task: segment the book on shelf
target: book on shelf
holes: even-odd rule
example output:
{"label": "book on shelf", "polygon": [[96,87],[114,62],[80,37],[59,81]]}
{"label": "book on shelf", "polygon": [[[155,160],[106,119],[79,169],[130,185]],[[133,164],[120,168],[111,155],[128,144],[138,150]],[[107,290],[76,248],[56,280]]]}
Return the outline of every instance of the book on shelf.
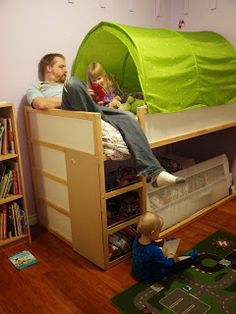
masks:
{"label": "book on shelf", "polygon": [[24,234],[22,225],[21,212],[20,208],[18,204],[19,203],[14,202],[14,208],[16,219],[16,224],[18,235],[20,235]]}
{"label": "book on shelf", "polygon": [[0,210],[0,215],[1,219],[0,222],[1,228],[0,226],[1,234],[0,239],[5,241],[5,239],[28,234],[28,230],[27,217],[25,212],[20,206],[17,202],[12,202],[10,203],[1,205]]}
{"label": "book on shelf", "polygon": [[6,164],[4,162],[0,162],[0,182],[1,180],[4,176],[6,171]]}
{"label": "book on shelf", "polygon": [[15,147],[14,134],[13,129],[12,122],[11,118],[1,118],[0,121],[0,142],[1,154],[5,155],[9,153],[13,153],[12,154],[16,153]]}
{"label": "book on shelf", "polygon": [[19,163],[12,160],[8,160],[6,161],[2,161],[0,164],[0,198],[4,198],[9,196],[9,194],[17,195],[20,194],[20,187],[18,179],[19,175],[18,174],[19,169],[18,164]]}
{"label": "book on shelf", "polygon": [[13,175],[12,170],[9,170],[9,172],[8,176],[9,176],[6,188],[4,192],[4,197],[8,197],[9,195],[10,194],[11,194],[13,186]]}
{"label": "book on shelf", "polygon": [[18,232],[17,224],[16,215],[14,204],[13,202],[10,206],[11,214],[12,212],[13,222],[13,228],[12,232],[13,231],[16,237],[17,236],[19,235]]}
{"label": "book on shelf", "polygon": [[16,162],[12,160],[8,160],[7,163],[8,167],[13,171],[13,189],[12,194],[21,194],[21,187],[19,179],[20,177],[20,171],[18,162]]}
{"label": "book on shelf", "polygon": [[2,141],[1,153],[5,155],[8,154],[8,141],[7,124],[7,118],[2,118],[1,117],[0,122],[2,126],[3,124],[4,130],[1,141]]}
{"label": "book on shelf", "polygon": [[3,180],[3,184],[0,191],[0,198],[4,198],[8,196],[9,193],[13,183],[12,170],[8,170],[6,174],[4,176]]}
{"label": "book on shelf", "polygon": [[7,127],[8,143],[8,152],[14,154],[16,152],[15,149],[14,135],[13,130],[11,118],[7,118]]}
{"label": "book on shelf", "polygon": [[0,198],[3,198],[4,196],[4,192],[6,188],[9,177],[8,171],[4,176],[1,181],[0,188]]}
{"label": "book on shelf", "polygon": [[8,206],[7,217],[7,225],[8,237],[11,238],[17,235],[15,233],[14,221],[11,205]]}
{"label": "book on shelf", "polygon": [[5,132],[4,126],[1,122],[0,125],[0,154],[2,151],[2,140],[3,142],[2,138],[3,140],[4,130]]}
{"label": "book on shelf", "polygon": [[38,261],[36,257],[29,251],[27,250],[22,250],[24,251],[17,252],[13,254],[10,256],[9,257],[10,262],[14,265],[16,269],[21,270],[25,268],[33,265],[38,263]]}
{"label": "book on shelf", "polygon": [[13,180],[13,193],[14,195],[18,195],[19,194],[19,190],[18,177],[17,172],[16,170],[12,170]]}

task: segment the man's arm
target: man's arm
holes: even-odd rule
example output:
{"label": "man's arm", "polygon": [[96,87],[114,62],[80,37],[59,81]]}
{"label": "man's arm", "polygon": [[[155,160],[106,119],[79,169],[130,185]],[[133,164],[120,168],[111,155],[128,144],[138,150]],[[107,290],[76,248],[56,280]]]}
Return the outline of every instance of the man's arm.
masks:
{"label": "man's arm", "polygon": [[32,107],[36,109],[47,109],[60,108],[61,106],[62,98],[60,97],[38,97],[34,98],[31,104]]}
{"label": "man's arm", "polygon": [[39,83],[38,85],[33,85],[28,89],[26,94],[28,102],[33,108],[38,109],[45,109],[60,108],[62,100],[62,92],[63,84],[61,85],[49,85],[51,84],[44,86],[43,84]]}

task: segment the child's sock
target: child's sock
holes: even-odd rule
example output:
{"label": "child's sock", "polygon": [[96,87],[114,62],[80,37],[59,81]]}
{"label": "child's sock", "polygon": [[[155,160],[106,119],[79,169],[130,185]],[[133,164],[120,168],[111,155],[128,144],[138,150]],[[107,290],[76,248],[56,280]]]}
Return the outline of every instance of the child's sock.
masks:
{"label": "child's sock", "polygon": [[162,187],[160,186],[175,184],[179,183],[183,183],[187,180],[185,178],[181,177],[177,177],[171,174],[166,171],[162,171],[156,178],[155,181],[153,181],[152,185],[155,187]]}

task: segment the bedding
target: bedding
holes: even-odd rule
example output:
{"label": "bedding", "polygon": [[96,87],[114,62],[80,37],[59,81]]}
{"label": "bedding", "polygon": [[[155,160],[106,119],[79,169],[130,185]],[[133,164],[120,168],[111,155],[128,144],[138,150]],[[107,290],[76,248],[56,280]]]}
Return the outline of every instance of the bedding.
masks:
{"label": "bedding", "polygon": [[123,90],[129,92],[142,91],[149,113],[161,112],[162,113],[182,111],[188,109],[225,104],[236,101],[236,54],[231,44],[221,35],[211,31],[191,32],[179,32],[168,29],[153,29],[130,26],[107,22],[101,22],[90,30],[80,45],[74,64],[72,74],[84,80],[87,66],[91,62],[101,62],[108,72],[114,74]]}
{"label": "bedding", "polygon": [[106,156],[113,160],[124,160],[130,158],[130,154],[126,145],[119,131],[114,127],[110,124],[103,120],[101,120],[102,128],[102,141],[104,153]]}

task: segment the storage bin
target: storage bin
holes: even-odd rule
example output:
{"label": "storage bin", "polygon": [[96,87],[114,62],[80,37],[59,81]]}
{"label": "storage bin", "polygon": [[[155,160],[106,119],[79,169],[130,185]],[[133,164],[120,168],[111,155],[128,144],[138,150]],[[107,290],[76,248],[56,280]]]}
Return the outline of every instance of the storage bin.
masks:
{"label": "storage bin", "polygon": [[177,184],[154,189],[151,185],[148,185],[148,210],[151,211],[156,212],[162,216],[164,220],[163,230],[185,219],[200,210],[212,204],[226,196],[229,195],[229,190],[231,183],[228,161],[226,155],[221,155],[216,157],[194,165],[175,173],[177,175],[186,177],[186,182],[182,184]]}

